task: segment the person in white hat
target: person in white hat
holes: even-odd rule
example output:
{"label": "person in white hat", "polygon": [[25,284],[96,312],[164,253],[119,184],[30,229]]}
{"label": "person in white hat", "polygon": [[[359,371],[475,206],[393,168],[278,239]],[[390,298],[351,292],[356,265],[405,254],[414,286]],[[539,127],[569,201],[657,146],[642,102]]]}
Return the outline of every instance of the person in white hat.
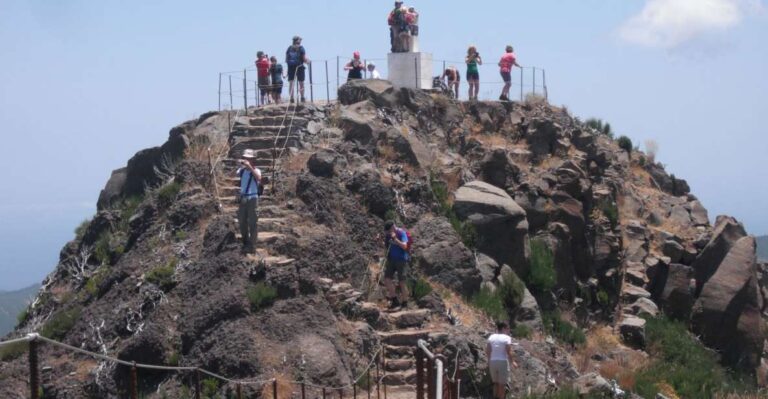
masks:
{"label": "person in white hat", "polygon": [[242,159],[239,162],[240,167],[237,171],[240,181],[238,220],[241,234],[244,253],[254,253],[257,236],[259,188],[262,180],[262,175],[260,170],[252,165],[256,158],[256,151],[249,149],[244,151]]}

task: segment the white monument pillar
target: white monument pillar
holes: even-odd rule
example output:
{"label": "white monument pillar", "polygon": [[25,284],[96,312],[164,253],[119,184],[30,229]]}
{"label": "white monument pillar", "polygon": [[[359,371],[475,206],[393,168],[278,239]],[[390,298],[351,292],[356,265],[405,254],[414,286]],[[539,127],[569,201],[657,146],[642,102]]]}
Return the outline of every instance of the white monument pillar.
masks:
{"label": "white monument pillar", "polygon": [[405,52],[401,53],[388,53],[388,78],[395,86],[419,89],[431,89],[432,85],[433,61],[432,54],[420,52]]}

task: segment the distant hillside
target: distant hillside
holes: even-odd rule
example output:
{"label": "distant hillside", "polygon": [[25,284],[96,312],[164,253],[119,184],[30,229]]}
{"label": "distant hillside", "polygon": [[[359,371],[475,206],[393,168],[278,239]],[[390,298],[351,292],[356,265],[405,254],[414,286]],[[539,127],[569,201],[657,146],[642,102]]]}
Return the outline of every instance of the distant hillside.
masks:
{"label": "distant hillside", "polygon": [[0,338],[13,329],[17,323],[17,316],[29,303],[40,288],[38,283],[29,287],[15,291],[0,291]]}
{"label": "distant hillside", "polygon": [[768,236],[761,236],[757,238],[757,253],[758,259],[764,261],[768,261]]}

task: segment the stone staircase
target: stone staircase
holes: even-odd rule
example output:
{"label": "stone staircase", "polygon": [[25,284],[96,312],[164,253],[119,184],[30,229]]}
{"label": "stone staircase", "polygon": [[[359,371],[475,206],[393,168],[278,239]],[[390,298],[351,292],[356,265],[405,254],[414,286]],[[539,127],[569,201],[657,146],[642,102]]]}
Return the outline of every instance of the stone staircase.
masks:
{"label": "stone staircase", "polygon": [[339,310],[352,318],[363,319],[375,329],[383,349],[382,372],[382,390],[386,389],[388,399],[413,398],[416,391],[416,377],[415,350],[418,340],[422,339],[431,343],[442,341],[447,338],[447,333],[442,331],[449,323],[432,310],[420,308],[399,309],[394,311],[388,311],[383,303],[365,302],[362,293],[353,289],[350,284],[326,282],[328,300]]}
{"label": "stone staircase", "polygon": [[[221,166],[224,177],[219,183],[219,202],[224,213],[232,216],[236,224],[238,207],[236,197],[239,190],[239,178],[236,173],[240,157],[244,150],[249,149],[256,151],[257,157],[254,165],[260,169],[263,176],[269,177],[271,182],[274,182],[279,159],[274,159],[284,154],[292,147],[300,147],[302,138],[310,121],[300,113],[301,106],[297,107],[294,115],[294,106],[284,105],[273,105],[254,110],[252,115],[238,117],[234,122],[229,139],[229,150],[226,158],[221,161]],[[277,241],[284,239],[290,227],[293,214],[285,211],[281,205],[275,202],[273,187],[270,182],[265,189],[264,195],[260,197],[257,245],[256,255],[248,255],[252,260],[262,262],[267,265],[282,266],[293,263],[294,259],[270,253],[269,247]],[[242,237],[237,233],[238,241]]]}

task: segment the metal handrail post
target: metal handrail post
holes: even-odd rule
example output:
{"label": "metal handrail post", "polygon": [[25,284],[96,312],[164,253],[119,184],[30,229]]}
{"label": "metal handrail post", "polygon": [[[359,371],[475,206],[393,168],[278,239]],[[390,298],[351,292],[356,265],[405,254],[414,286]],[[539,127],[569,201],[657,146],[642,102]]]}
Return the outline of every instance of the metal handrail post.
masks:
{"label": "metal handrail post", "polygon": [[247,73],[245,68],[243,71],[243,95],[244,105],[245,115],[247,115]]}
{"label": "metal handrail post", "polygon": [[536,92],[536,67],[533,67],[533,87],[533,93],[535,96]]}
{"label": "metal handrail post", "polygon": [[314,102],[313,97],[313,72],[312,63],[309,63],[308,67],[309,69],[309,81],[310,89],[309,87],[310,95],[310,103],[312,103]]}
{"label": "metal handrail post", "polygon": [[328,62],[329,61],[325,60],[325,68],[326,82],[327,102],[330,103],[330,98],[329,79]]}
{"label": "metal handrail post", "polygon": [[221,111],[221,83],[222,73],[219,73],[218,86],[218,111]]}

